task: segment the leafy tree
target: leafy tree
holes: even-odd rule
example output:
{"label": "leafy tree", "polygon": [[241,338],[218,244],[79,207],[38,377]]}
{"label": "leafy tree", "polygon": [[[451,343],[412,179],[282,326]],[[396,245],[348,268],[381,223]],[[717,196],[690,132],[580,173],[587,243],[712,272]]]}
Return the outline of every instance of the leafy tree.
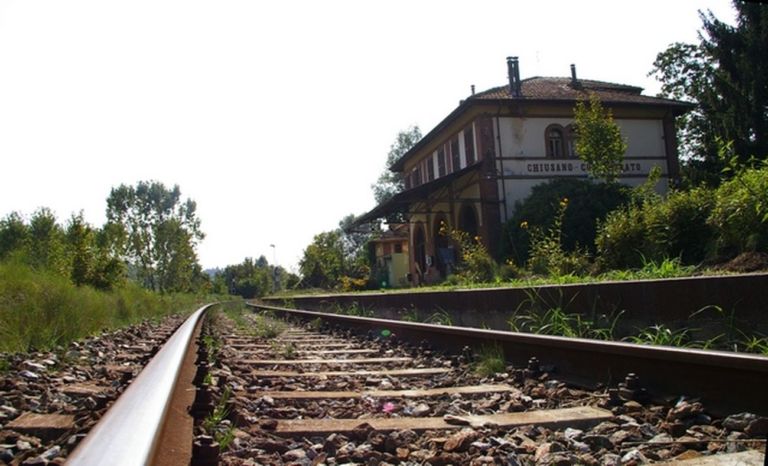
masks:
{"label": "leafy tree", "polygon": [[367,285],[371,272],[370,260],[367,244],[375,232],[380,231],[380,227],[377,223],[368,230],[363,230],[359,227],[354,227],[355,215],[351,214],[344,217],[339,223],[339,228],[332,231],[321,233],[315,236],[312,243],[305,249],[303,257],[300,262],[300,272],[302,276],[302,284],[307,287],[329,288],[341,288],[346,290],[363,288]]}
{"label": "leafy tree", "polygon": [[28,227],[20,213],[16,212],[12,212],[0,221],[0,260],[5,260],[13,253],[20,250],[24,245],[28,239],[29,233]]}
{"label": "leafy tree", "polygon": [[29,235],[26,253],[28,262],[33,268],[50,270],[65,277],[69,268],[64,243],[64,233],[55,216],[49,208],[40,208],[31,217],[29,225]]}
{"label": "leafy tree", "polygon": [[252,258],[247,258],[240,264],[227,266],[216,274],[214,281],[220,285],[217,289],[221,292],[242,296],[247,299],[263,296],[272,291],[273,285],[273,274],[272,270],[264,256],[260,256],[255,262]]}
{"label": "leafy tree", "polygon": [[588,105],[583,102],[577,102],[575,109],[574,126],[576,130],[577,138],[575,144],[575,148],[579,158],[587,163],[589,173],[596,178],[601,178],[610,183],[615,182],[621,172],[621,166],[627,147],[618,126],[613,120],[611,112],[603,108],[597,94],[591,93]]}
{"label": "leafy tree", "polygon": [[386,167],[375,183],[371,185],[376,202],[380,204],[391,198],[396,194],[404,190],[404,180],[402,174],[391,171],[389,168],[396,162],[423,137],[418,125],[414,125],[403,131],[399,132],[394,143],[391,146],[387,158]]}
{"label": "leafy tree", "polygon": [[299,263],[300,272],[303,278],[303,284],[308,287],[314,287],[328,289],[338,286],[345,271],[346,262],[341,230],[328,231],[315,235],[312,243],[305,249],[304,254]]}
{"label": "leafy tree", "polygon": [[516,204],[513,216],[504,224],[502,239],[502,257],[509,258],[521,265],[526,264],[529,259],[532,231],[551,231],[558,216],[560,202],[564,199],[569,199],[568,206],[562,219],[561,237],[563,251],[570,253],[585,247],[592,254],[595,250],[594,243],[597,225],[608,213],[630,201],[630,189],[620,183],[597,183],[587,180],[568,178],[560,178],[534,186],[530,195],[522,201]]}
{"label": "leafy tree", "polygon": [[70,264],[70,280],[77,285],[89,285],[99,289],[110,289],[122,282],[124,278],[124,268],[118,256],[110,254],[109,250],[103,247],[100,238],[102,232],[94,228],[85,221],[82,212],[76,215],[72,215],[65,229],[65,238]]}
{"label": "leafy tree", "polygon": [[198,242],[204,238],[196,212],[196,204],[192,199],[181,200],[181,193],[177,184],[171,189],[156,181],[140,181],[135,187],[123,185],[112,189],[107,200],[107,231],[113,246],[135,270],[138,278],[145,288],[161,291],[191,291],[202,279],[195,249]]}
{"label": "leafy tree", "polygon": [[657,55],[651,74],[662,82],[662,96],[684,100],[695,104],[695,109],[679,120],[684,172],[692,183],[702,182],[719,183],[722,162],[717,158],[719,141],[733,141],[735,152],[745,159],[753,155],[764,160],[768,155],[768,62],[764,59],[768,44],[768,8],[761,4],[733,1],[736,12],[736,25],[732,26],[717,19],[711,12],[705,13],[699,12],[703,25],[698,44],[675,43]]}

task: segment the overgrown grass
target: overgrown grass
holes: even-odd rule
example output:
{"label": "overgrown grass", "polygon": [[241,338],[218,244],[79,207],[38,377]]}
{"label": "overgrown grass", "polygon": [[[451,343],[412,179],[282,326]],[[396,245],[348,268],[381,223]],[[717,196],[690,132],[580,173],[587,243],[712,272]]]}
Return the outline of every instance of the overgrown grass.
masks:
{"label": "overgrown grass", "polygon": [[481,346],[475,357],[474,369],[477,374],[484,377],[503,372],[506,367],[506,362],[503,349],[498,343],[493,343],[495,344]]}
{"label": "overgrown grass", "polygon": [[249,332],[258,337],[267,339],[276,337],[286,329],[287,325],[283,322],[263,314],[256,314],[250,317],[250,327]]}
{"label": "overgrown grass", "polygon": [[627,341],[638,344],[660,345],[682,347],[687,347],[692,345],[689,329],[673,329],[661,324],[642,329],[637,335],[630,336],[626,338]]}
{"label": "overgrown grass", "polygon": [[[656,345],[691,348],[711,349],[754,353],[768,355],[768,337],[757,333],[744,332],[737,324],[734,311],[725,312],[718,306],[707,306],[691,314],[686,328],[674,328],[661,324],[636,329],[636,333],[623,336],[616,336],[616,329],[624,313],[623,311],[600,315],[566,312],[569,303],[563,303],[562,295],[554,302],[548,302],[537,292],[531,291],[508,321],[511,331],[548,335],[616,341],[625,341],[637,344]],[[708,312],[714,313],[715,323],[707,325],[703,322],[699,321],[703,329],[689,326]],[[711,328],[723,329],[722,333],[712,336]]]}
{"label": "overgrown grass", "polygon": [[[464,289],[501,288],[524,288],[551,285],[584,284],[614,281],[648,280],[681,277],[709,276],[722,275],[731,275],[735,273],[719,269],[709,269],[683,265],[675,258],[669,258],[656,262],[650,261],[640,268],[621,270],[612,270],[594,275],[582,275],[570,274],[544,276],[538,275],[529,275],[506,279],[498,276],[494,282],[472,283],[467,282],[457,283],[448,281],[441,284],[411,288],[404,288],[356,291],[352,292],[336,293],[325,290],[291,290],[291,299],[283,298],[284,302],[291,303],[285,307],[294,307],[292,298],[325,294],[331,295],[336,294],[346,295],[350,294],[361,295],[380,294],[417,293],[441,291],[452,291]],[[286,296],[288,292],[278,295]]]}
{"label": "overgrown grass", "polygon": [[77,287],[65,278],[55,274],[37,271],[23,265],[11,263],[0,263],[0,352],[24,352],[32,349],[47,350],[104,330],[132,324],[145,319],[158,319],[171,314],[192,312],[204,299],[198,296],[182,294],[170,294],[162,295],[150,292],[130,283],[121,288],[108,292],[96,290],[86,286]]}
{"label": "overgrown grass", "polygon": [[527,298],[518,306],[513,315],[508,321],[511,330],[518,332],[523,332],[579,338],[587,338],[605,340],[613,340],[615,336],[615,330],[623,311],[607,314],[598,314],[593,312],[591,316],[578,313],[570,313],[565,311],[572,301],[567,303],[563,302],[563,295],[561,290],[555,302],[549,302],[536,290],[526,291]]}

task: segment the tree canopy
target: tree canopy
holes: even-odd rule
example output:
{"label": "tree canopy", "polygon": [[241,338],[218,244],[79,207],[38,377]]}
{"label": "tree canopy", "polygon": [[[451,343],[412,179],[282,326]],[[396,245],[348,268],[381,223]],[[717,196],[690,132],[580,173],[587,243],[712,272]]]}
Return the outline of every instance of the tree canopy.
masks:
{"label": "tree canopy", "polygon": [[352,228],[355,216],[351,214],[342,218],[337,229],[315,235],[312,242],[305,250],[299,265],[302,278],[302,284],[306,287],[312,287],[328,289],[337,288],[350,289],[361,288],[366,285],[370,274],[370,266],[367,251],[367,245],[376,228],[371,231],[362,231]]}
{"label": "tree canopy", "polygon": [[398,133],[395,141],[391,146],[388,154],[385,168],[375,183],[371,185],[376,203],[381,204],[404,189],[404,180],[401,173],[392,172],[389,168],[423,137],[418,125],[414,125]]}
{"label": "tree canopy", "polygon": [[112,189],[107,200],[107,220],[113,246],[128,263],[139,281],[148,289],[159,291],[193,291],[202,279],[201,268],[197,261],[196,246],[205,236],[200,228],[200,222],[196,215],[196,204],[192,199],[181,200],[181,193],[177,184],[170,189],[160,182],[152,181],[139,181],[136,186],[121,185]]}
{"label": "tree canopy", "polygon": [[576,130],[577,138],[575,142],[575,148],[579,158],[587,163],[587,169],[593,177],[603,179],[609,183],[615,182],[621,173],[621,167],[627,145],[621,135],[620,129],[613,119],[610,111],[603,108],[597,94],[591,93],[588,103],[578,102],[575,108],[574,126]]}
{"label": "tree canopy", "polygon": [[122,283],[124,279],[124,266],[108,245],[106,230],[101,230],[90,225],[85,221],[82,212],[72,216],[65,225],[60,224],[51,210],[47,208],[39,208],[27,221],[19,212],[12,212],[0,221],[0,261],[14,261],[28,266],[36,270],[52,272],[57,275],[67,278],[77,286],[88,285],[98,289],[110,289]]}
{"label": "tree canopy", "polygon": [[732,141],[734,152],[745,160],[751,156],[761,159],[768,157],[768,63],[765,59],[765,52],[768,48],[768,8],[757,3],[734,1],[736,12],[736,25],[730,25],[715,18],[711,12],[699,12],[702,22],[699,44],[674,43],[657,55],[651,74],[662,82],[661,96],[684,100],[695,104],[695,109],[679,120],[680,138],[685,173],[693,183],[704,181],[717,184],[723,163],[717,156],[723,143]]}

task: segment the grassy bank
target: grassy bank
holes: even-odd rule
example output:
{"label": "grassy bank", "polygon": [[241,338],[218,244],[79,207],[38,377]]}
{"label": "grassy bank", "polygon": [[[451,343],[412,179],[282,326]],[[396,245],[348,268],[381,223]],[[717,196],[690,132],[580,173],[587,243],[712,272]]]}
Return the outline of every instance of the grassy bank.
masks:
{"label": "grassy bank", "polygon": [[175,313],[189,313],[206,299],[194,295],[178,294],[161,295],[149,292],[131,283],[110,292],[98,291],[86,286],[76,287],[68,279],[49,273],[33,270],[27,266],[3,262],[0,266],[0,352],[18,352],[33,349],[46,350],[104,330],[128,325],[146,319],[158,318]]}

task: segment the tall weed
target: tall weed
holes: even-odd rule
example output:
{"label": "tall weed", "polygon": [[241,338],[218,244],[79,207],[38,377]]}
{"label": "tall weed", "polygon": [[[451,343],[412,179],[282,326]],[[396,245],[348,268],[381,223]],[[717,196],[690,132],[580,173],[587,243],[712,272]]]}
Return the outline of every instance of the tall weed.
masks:
{"label": "tall weed", "polygon": [[86,286],[76,287],[67,278],[55,273],[35,270],[26,265],[15,263],[0,263],[0,352],[20,352],[32,349],[49,349],[109,328],[124,326],[149,318],[156,318],[175,313],[192,311],[201,301],[198,297],[191,295],[161,295],[150,292],[130,283],[111,291],[99,291]]}

